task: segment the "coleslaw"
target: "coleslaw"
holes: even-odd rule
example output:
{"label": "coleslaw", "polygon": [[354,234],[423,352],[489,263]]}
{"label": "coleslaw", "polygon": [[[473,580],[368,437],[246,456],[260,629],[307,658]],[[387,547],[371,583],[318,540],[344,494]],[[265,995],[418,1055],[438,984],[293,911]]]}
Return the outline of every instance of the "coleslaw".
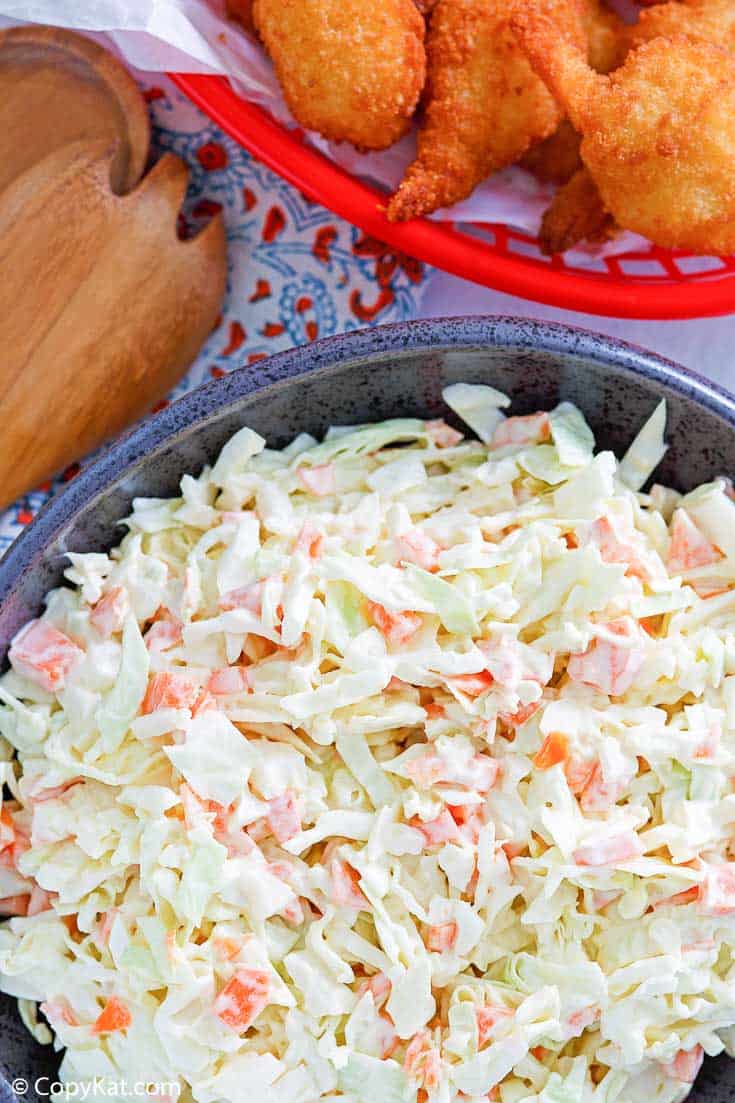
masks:
{"label": "coleslaw", "polygon": [[565,401],[551,412],[509,417],[509,399],[489,386],[458,384],[444,391],[447,404],[480,439],[468,439],[445,422],[404,419],[329,430],[321,443],[304,433],[279,452],[246,427],[199,477],[184,476],[177,499],[136,499],[123,542],[109,553],[70,554],[65,586],[49,593],[44,614],[16,635],[0,686],[0,912],[0,988],[14,997],[36,1039],[63,1049],[62,1081],[177,1082],[182,1100],[264,1103],[521,1103],[679,1103],[689,1092],[705,1054],[735,1053],[735,503],[722,477],[683,496],[660,485],[641,491],[664,454],[665,406],[657,406],[622,460],[600,451],[579,409]]}

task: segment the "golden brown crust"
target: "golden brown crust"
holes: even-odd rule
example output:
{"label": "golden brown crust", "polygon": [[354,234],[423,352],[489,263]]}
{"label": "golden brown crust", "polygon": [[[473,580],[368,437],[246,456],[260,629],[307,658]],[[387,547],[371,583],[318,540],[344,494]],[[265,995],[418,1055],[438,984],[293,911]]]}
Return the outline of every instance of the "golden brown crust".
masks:
{"label": "golden brown crust", "polygon": [[[601,0],[584,0],[582,14],[587,42],[587,55],[590,66],[598,72],[607,73],[622,64],[630,47],[627,25]],[[580,154],[580,137],[568,119],[563,119],[554,133],[547,138],[533,144],[519,163],[543,183],[565,184],[582,165]]]}
{"label": "golden brown crust", "polygon": [[635,50],[612,78],[611,96],[603,98],[582,147],[584,160],[595,178],[604,201],[623,226],[646,236],[661,246],[703,253],[729,253],[735,250],[735,59],[719,47],[683,38],[657,38]]}
{"label": "golden brown crust", "polygon": [[513,21],[518,37],[537,71],[546,78],[582,133],[581,154],[607,208],[621,227],[640,233],[662,247],[684,249],[697,253],[729,254],[735,250],[735,57],[719,46],[685,37],[656,37],[631,52],[623,65],[608,77],[597,76],[580,59],[550,20],[528,11]]}
{"label": "golden brown crust", "polygon": [[549,18],[540,0],[529,0],[529,2],[515,5],[510,21],[511,28],[519,45],[537,74],[547,86],[576,129],[581,130],[589,105],[606,79],[596,74],[586,61],[586,38],[584,48],[561,34],[555,22]]}
{"label": "golden brown crust", "polygon": [[[418,137],[418,155],[388,207],[388,218],[402,221],[435,211],[463,199],[488,175],[517,161],[534,141],[551,135],[562,117],[560,110],[519,49],[508,23],[509,0],[439,0],[431,18],[427,42],[428,70],[426,116]],[[579,0],[540,0],[544,9],[581,48],[584,38]]]}
{"label": "golden brown crust", "polygon": [[524,155],[519,162],[522,167],[529,171],[541,182],[560,185],[566,183],[582,165],[580,154],[580,136],[574,129],[568,119],[563,119],[554,133],[547,138],[533,145]]}
{"label": "golden brown crust", "polygon": [[686,2],[672,2],[659,4],[641,12],[638,24],[631,28],[631,40],[634,47],[659,36],[686,35],[695,39],[709,42],[735,52],[735,3],[731,0],[686,0]]}
{"label": "golden brown crust", "polygon": [[288,106],[301,125],[335,141],[347,140],[360,149],[377,150],[387,148],[401,137],[409,126],[424,85],[426,66],[424,47],[425,23],[412,0],[279,0],[254,0],[254,23],[273,61]]}
{"label": "golden brown crust", "polygon": [[594,182],[586,169],[582,167],[559,189],[543,217],[539,235],[539,240],[542,252],[548,255],[563,253],[581,241],[600,243],[611,239],[618,231],[615,221],[606,209]]}
{"label": "golden brown crust", "polygon": [[588,62],[597,73],[608,73],[619,67],[623,62],[630,47],[629,28],[612,9],[608,8],[604,0],[585,0],[584,21],[588,45]]}

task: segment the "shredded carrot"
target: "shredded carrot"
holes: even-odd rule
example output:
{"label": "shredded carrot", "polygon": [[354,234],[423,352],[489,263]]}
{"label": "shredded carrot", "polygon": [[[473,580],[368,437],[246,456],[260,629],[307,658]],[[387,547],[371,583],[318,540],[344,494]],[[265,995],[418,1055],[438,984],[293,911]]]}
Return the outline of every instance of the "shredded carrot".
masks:
{"label": "shredded carrot", "polygon": [[214,1005],[214,1012],[226,1025],[241,1033],[248,1029],[251,1024],[267,1004],[269,999],[270,983],[268,974],[262,970],[254,969],[241,969],[231,978],[216,998]]}
{"label": "shredded carrot", "polygon": [[660,614],[655,616],[645,617],[640,620],[640,625],[647,634],[652,637],[656,637],[659,635],[663,622],[663,618]]}
{"label": "shredded carrot", "polygon": [[488,691],[492,687],[494,680],[492,674],[486,670],[478,673],[451,676],[446,679],[448,684],[470,697],[477,697]]}
{"label": "shredded carrot", "polygon": [[91,1028],[93,1034],[110,1033],[126,1029],[132,1024],[132,1016],[123,1002],[117,997],[113,996],[107,1002],[104,1008]]}
{"label": "shredded carrot", "polygon": [[553,732],[546,737],[542,746],[533,759],[534,766],[541,770],[547,770],[560,763],[565,762],[569,754],[569,743],[567,737],[561,733]]}

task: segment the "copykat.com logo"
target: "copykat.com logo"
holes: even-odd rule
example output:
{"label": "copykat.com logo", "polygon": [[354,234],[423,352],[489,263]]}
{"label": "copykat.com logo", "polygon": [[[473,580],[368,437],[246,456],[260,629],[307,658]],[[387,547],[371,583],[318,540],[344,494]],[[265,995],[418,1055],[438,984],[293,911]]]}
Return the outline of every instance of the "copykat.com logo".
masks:
{"label": "copykat.com logo", "polygon": [[174,1103],[182,1090],[179,1082],[132,1081],[100,1077],[91,1080],[79,1081],[70,1080],[62,1082],[47,1076],[42,1076],[31,1082],[21,1077],[14,1079],[10,1085],[18,1098],[22,1098],[33,1093],[40,1098],[52,1098],[60,1103],[65,1100],[81,1101],[99,1098],[128,1099],[136,1098],[152,1100],[156,1103]]}

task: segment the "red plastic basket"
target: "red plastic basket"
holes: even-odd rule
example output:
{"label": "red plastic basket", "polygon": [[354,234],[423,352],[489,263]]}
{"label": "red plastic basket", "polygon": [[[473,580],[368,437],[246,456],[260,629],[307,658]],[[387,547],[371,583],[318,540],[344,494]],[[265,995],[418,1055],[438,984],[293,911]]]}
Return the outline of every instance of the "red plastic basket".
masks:
{"label": "red plastic basket", "polygon": [[543,257],[534,238],[504,225],[460,227],[424,219],[402,224],[390,223],[381,211],[385,195],[344,171],[307,144],[297,131],[286,129],[260,108],[239,97],[226,79],[214,76],[170,74],[182,91],[241,145],[308,196],[366,232],[412,256],[458,276],[510,294],[566,309],[606,316],[669,320],[735,314],[735,257],[703,258],[654,246],[598,260],[596,269],[571,266],[562,256]]}

